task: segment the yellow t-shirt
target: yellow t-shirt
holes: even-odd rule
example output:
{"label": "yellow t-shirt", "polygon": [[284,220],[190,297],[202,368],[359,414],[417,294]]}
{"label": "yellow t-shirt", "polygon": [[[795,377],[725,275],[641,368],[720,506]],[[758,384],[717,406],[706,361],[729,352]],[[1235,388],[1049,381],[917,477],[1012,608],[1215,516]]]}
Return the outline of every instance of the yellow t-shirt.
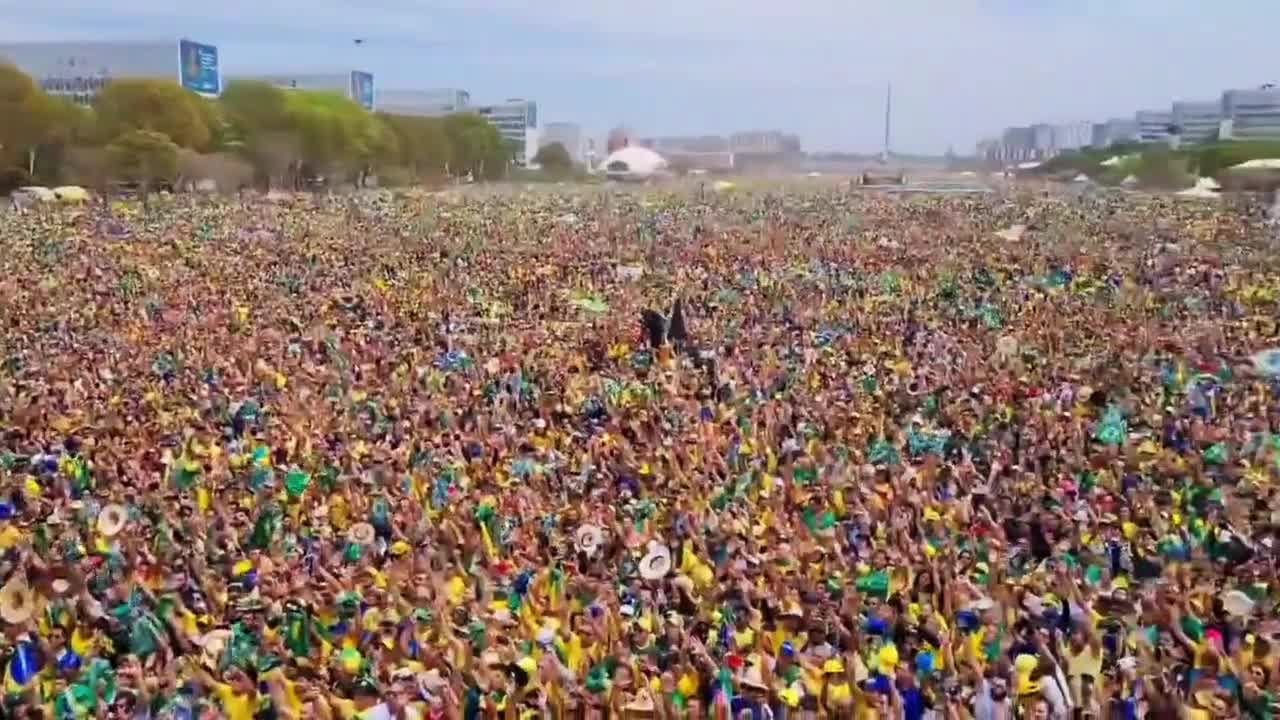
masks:
{"label": "yellow t-shirt", "polygon": [[215,687],[215,694],[219,701],[228,720],[253,720],[258,709],[258,701],[255,693],[237,694],[230,685],[218,683]]}
{"label": "yellow t-shirt", "polygon": [[1100,650],[1096,653],[1087,643],[1084,648],[1078,653],[1067,647],[1066,653],[1068,658],[1067,673],[1070,678],[1078,678],[1088,674],[1098,682],[1102,677],[1102,654]]}

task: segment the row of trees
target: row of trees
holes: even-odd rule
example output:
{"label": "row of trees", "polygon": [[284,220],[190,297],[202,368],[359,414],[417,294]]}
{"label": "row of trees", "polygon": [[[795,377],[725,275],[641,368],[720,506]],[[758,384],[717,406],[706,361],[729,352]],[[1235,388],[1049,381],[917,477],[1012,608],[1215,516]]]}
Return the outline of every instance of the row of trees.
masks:
{"label": "row of trees", "polygon": [[439,118],[397,116],[370,112],[341,94],[282,89],[260,82],[231,82],[217,100],[204,99],[171,81],[155,79],[117,79],[106,86],[89,109],[46,94],[26,75],[12,65],[0,65],[0,193],[22,184],[79,184],[102,188],[115,181],[153,185],[213,180],[224,190],[246,186],[298,188],[318,180],[362,184],[374,173],[385,185],[455,176],[494,179],[506,174],[514,151],[490,124],[476,115],[460,114]]}

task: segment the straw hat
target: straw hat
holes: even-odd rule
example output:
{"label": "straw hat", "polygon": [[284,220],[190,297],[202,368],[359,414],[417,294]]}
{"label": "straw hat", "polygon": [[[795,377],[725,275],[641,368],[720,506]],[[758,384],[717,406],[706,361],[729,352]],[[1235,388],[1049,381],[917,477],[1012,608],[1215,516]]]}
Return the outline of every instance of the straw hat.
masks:
{"label": "straw hat", "polygon": [[640,575],[647,580],[658,580],[666,576],[672,568],[672,560],[669,548],[665,545],[653,540],[649,545],[649,551],[641,561],[639,567]]}
{"label": "straw hat", "polygon": [[1246,594],[1239,590],[1228,590],[1222,594],[1221,598],[1224,610],[1232,615],[1243,616],[1251,615],[1254,609],[1255,605],[1254,601]]}
{"label": "straw hat", "polygon": [[604,535],[602,530],[598,526],[588,524],[579,527],[575,534],[575,546],[577,550],[590,556],[596,553],[604,541]]}
{"label": "straw hat", "polygon": [[366,522],[355,523],[348,531],[347,536],[348,541],[354,544],[364,546],[372,545],[376,540],[376,532],[372,525]]}
{"label": "straw hat", "polygon": [[35,611],[35,595],[23,578],[13,578],[0,591],[0,616],[7,624],[16,625],[24,623],[32,617]]}
{"label": "straw hat", "polygon": [[97,517],[97,529],[100,534],[106,537],[112,537],[120,533],[126,526],[128,522],[128,510],[122,505],[113,502],[102,508]]}
{"label": "straw hat", "polygon": [[650,692],[643,690],[635,695],[635,697],[627,704],[623,708],[625,712],[651,714],[656,712],[655,704]]}
{"label": "straw hat", "polygon": [[751,664],[744,673],[740,681],[741,687],[763,691],[767,691],[768,687],[764,682],[761,670],[759,664]]}

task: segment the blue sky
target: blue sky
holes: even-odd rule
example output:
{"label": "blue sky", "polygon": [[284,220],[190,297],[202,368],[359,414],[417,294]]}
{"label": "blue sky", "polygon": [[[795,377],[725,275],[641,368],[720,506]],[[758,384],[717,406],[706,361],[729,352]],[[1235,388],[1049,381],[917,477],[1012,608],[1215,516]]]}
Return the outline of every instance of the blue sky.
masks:
{"label": "blue sky", "polygon": [[[1097,120],[1147,107],[1166,107],[1173,99],[1214,99],[1225,88],[1280,81],[1280,52],[1273,38],[1280,21],[1280,3],[1275,0],[824,0],[651,0],[642,3],[617,0],[372,0],[350,4],[332,0],[223,0],[180,4],[156,0],[0,0],[0,42],[69,39],[146,39],[186,37],[219,45],[224,73],[368,69],[382,88],[463,87],[479,102],[521,97],[538,100],[540,121],[577,121],[599,136],[621,123],[641,134],[724,133],[739,129],[777,128],[800,133],[807,149],[877,150],[881,142],[884,86],[894,83],[894,147],[911,152],[969,151],[977,140],[1008,125],[1038,121]],[[369,39],[361,48],[351,42],[356,36]]]}

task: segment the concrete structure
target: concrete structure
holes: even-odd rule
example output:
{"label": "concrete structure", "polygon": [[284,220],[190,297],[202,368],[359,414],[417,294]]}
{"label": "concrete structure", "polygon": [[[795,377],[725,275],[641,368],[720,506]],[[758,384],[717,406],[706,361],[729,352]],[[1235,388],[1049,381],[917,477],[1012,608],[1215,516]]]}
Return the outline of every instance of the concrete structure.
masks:
{"label": "concrete structure", "polygon": [[985,163],[992,164],[999,162],[1001,158],[1001,142],[997,139],[988,139],[979,140],[975,147],[975,157]]}
{"label": "concrete structure", "polygon": [[1170,141],[1171,137],[1170,128],[1173,124],[1173,115],[1171,111],[1161,110],[1139,110],[1135,115],[1135,120],[1138,126],[1138,138],[1140,142],[1149,143],[1165,143]]}
{"label": "concrete structure", "polygon": [[800,152],[800,142],[798,136],[783,133],[776,130],[756,130],[733,133],[729,139],[729,150],[737,155],[779,155]]}
{"label": "concrete structure", "polygon": [[1089,146],[1092,136],[1092,124],[1086,121],[1054,125],[1051,129],[1052,137],[1052,153],[1056,154],[1066,151],[1073,151]]}
{"label": "concrete structure", "polygon": [[1091,147],[1107,147],[1113,144],[1135,142],[1139,135],[1139,126],[1134,118],[1113,118],[1101,123],[1094,124],[1092,130]]}
{"label": "concrete structure", "polygon": [[1229,122],[1226,137],[1238,140],[1280,140],[1280,89],[1273,86],[1264,86],[1256,89],[1233,89],[1225,91],[1221,100],[1223,119]]}
{"label": "concrete structure", "polygon": [[1002,133],[1000,143],[1000,153],[998,159],[1003,163],[1007,164],[1028,161],[1035,157],[1035,136],[1032,127],[1028,126],[1008,127]]}
{"label": "concrete structure", "polygon": [[730,172],[735,168],[735,153],[731,151],[731,140],[722,136],[712,135],[703,136],[672,136],[640,139],[639,146],[657,151],[666,159],[673,170],[682,171]]}
{"label": "concrete structure", "polygon": [[370,86],[368,97],[362,97],[363,90],[355,78],[366,75],[372,83],[372,76],[362,71],[352,70],[351,71],[327,73],[284,73],[276,74],[235,76],[232,80],[247,80],[267,83],[283,89],[338,93],[358,103],[370,105],[369,109],[378,110],[377,97]]}
{"label": "concrete structure", "polygon": [[1039,160],[1047,159],[1053,156],[1054,141],[1053,126],[1043,123],[1038,123],[1030,126],[1032,137],[1032,141],[1033,157],[1030,159]]}
{"label": "concrete structure", "polygon": [[712,135],[704,136],[671,136],[642,139],[639,144],[664,154],[671,152],[692,153],[713,153],[730,151],[730,140],[722,136]]}
{"label": "concrete structure", "polygon": [[1171,107],[1172,125],[1179,130],[1180,143],[1199,143],[1217,138],[1223,114],[1221,101],[1175,101]]}
{"label": "concrete structure", "polygon": [[516,148],[514,155],[516,164],[523,166],[536,153],[537,143],[537,107],[535,102],[521,99],[510,99],[503,103],[477,106],[473,110],[495,127],[504,140],[514,144]]}
{"label": "concrete structure", "polygon": [[166,41],[130,43],[83,42],[16,43],[0,45],[0,59],[10,62],[29,76],[50,95],[65,97],[78,104],[88,105],[111,80],[121,78],[164,79],[179,81],[181,59],[178,39]]}
{"label": "concrete structure", "polygon": [[392,114],[414,116],[437,117],[468,111],[471,105],[469,91],[453,88],[415,90],[405,89],[380,89],[377,94],[378,110]]}
{"label": "concrete structure", "polygon": [[538,141],[539,149],[557,143],[564,147],[575,164],[584,164],[586,159],[586,138],[579,124],[568,122],[551,122],[542,127]]}

